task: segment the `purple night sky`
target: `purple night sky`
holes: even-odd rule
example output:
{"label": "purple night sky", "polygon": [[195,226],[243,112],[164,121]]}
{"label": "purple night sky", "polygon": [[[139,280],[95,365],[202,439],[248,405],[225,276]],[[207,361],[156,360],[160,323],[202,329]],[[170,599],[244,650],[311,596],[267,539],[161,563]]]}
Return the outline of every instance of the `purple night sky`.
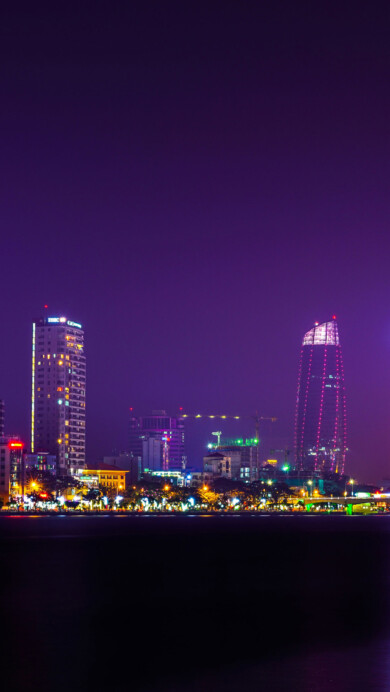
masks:
{"label": "purple night sky", "polygon": [[[126,444],[129,405],[140,415],[161,407],[173,413],[182,405],[187,412],[260,413],[279,417],[274,430],[282,445],[292,445],[299,352],[302,336],[317,321],[337,315],[344,358],[347,402],[349,455],[346,472],[374,482],[389,474],[390,343],[389,136],[389,18],[364,3],[224,2],[96,2],[11,5],[1,13],[1,129],[2,321],[0,394],[6,401],[7,432],[19,432],[29,441],[31,322],[47,302],[53,315],[61,313],[83,323],[86,333],[87,375],[87,456],[90,461]],[[191,427],[192,444],[201,460],[206,429]],[[252,433],[250,422],[241,429],[230,432]]]}

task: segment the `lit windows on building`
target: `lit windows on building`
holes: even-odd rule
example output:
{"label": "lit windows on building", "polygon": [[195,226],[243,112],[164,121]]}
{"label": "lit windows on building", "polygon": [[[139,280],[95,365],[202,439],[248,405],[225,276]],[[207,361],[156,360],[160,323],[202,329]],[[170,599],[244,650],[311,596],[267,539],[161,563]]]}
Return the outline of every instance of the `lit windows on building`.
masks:
{"label": "lit windows on building", "polygon": [[99,463],[96,469],[89,468],[82,471],[80,476],[78,476],[83,483],[83,477],[89,478],[93,476],[98,478],[98,484],[108,491],[112,491],[119,495],[126,489],[126,476],[129,472],[103,463]]}
{"label": "lit windows on building", "polygon": [[16,501],[22,498],[24,494],[24,482],[25,478],[23,452],[23,443],[16,439],[12,439],[2,438],[0,442],[0,496],[3,502]]}
{"label": "lit windows on building", "polygon": [[[49,317],[36,320],[33,324],[32,391],[31,436],[31,453],[46,453],[57,456],[57,474],[62,475],[75,472],[85,467],[85,404],[86,366],[84,350],[84,334],[81,324],[63,317]],[[64,368],[65,363],[70,366]]]}
{"label": "lit windows on building", "polygon": [[226,455],[216,451],[210,453],[203,457],[203,469],[204,473],[210,474],[214,477],[232,478],[232,463],[231,456]]}
{"label": "lit windows on building", "polygon": [[337,323],[334,317],[331,321],[315,325],[303,338],[299,370],[295,428],[295,468],[302,473],[321,475],[335,473],[341,474],[344,470],[346,450],[346,412],[343,362]]}

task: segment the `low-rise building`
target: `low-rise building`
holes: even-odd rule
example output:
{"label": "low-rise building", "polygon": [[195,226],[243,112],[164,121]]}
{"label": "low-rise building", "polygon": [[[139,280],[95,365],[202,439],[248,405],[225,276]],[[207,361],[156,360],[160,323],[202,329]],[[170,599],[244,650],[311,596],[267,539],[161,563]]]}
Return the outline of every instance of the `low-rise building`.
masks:
{"label": "low-rise building", "polygon": [[151,477],[158,478],[165,480],[175,486],[180,487],[184,487],[186,484],[186,476],[184,472],[178,471],[166,471],[160,470],[156,471],[152,471],[148,469],[145,469],[145,475],[150,475]]}
{"label": "low-rise building", "polygon": [[23,459],[23,443],[16,439],[0,438],[0,497],[5,503],[23,497],[24,493],[24,485],[25,479]]}
{"label": "low-rise building", "polygon": [[209,473],[216,477],[231,478],[231,457],[216,451],[211,453],[207,455],[203,458],[203,469],[204,473]]}
{"label": "low-rise building", "polygon": [[213,474],[204,472],[192,472],[190,482],[190,486],[195,488],[203,486],[212,484],[213,478]]}
{"label": "low-rise building", "polygon": [[49,454],[48,452],[42,452],[38,453],[28,453],[24,454],[24,465],[26,473],[33,470],[47,472],[53,475],[56,475],[57,469],[57,459],[56,455]]}
{"label": "low-rise building", "polygon": [[97,489],[99,488],[99,476],[97,472],[90,471],[86,468],[74,477],[81,482],[84,487],[88,488],[88,490]]}
{"label": "low-rise building", "polygon": [[[120,452],[117,454],[113,454],[110,456],[105,456],[102,463],[110,465],[129,472],[127,479],[128,483],[133,484],[137,482],[141,475],[141,457],[136,456],[129,452]],[[151,469],[155,467],[147,467]]]}
{"label": "low-rise building", "polygon": [[126,475],[130,472],[120,469],[115,466],[102,463],[98,463],[97,468],[87,468],[81,472],[81,477],[86,476],[98,476],[98,484],[109,491],[113,491],[120,495],[126,489]]}
{"label": "low-rise building", "polygon": [[237,440],[225,440],[213,450],[231,458],[231,478],[235,480],[241,480],[251,482],[258,479],[259,455],[259,450],[257,440],[247,439],[241,439]]}

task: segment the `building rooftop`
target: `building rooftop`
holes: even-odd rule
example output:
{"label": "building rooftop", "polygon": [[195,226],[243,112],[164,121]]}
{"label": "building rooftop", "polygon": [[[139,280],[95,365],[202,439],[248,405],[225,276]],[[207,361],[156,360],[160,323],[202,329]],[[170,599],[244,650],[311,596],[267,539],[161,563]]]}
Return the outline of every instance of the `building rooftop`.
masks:
{"label": "building rooftop", "polygon": [[339,336],[337,323],[333,317],[332,321],[325,322],[321,324],[316,323],[314,327],[305,334],[302,343],[303,346],[310,345],[339,345]]}
{"label": "building rooftop", "polygon": [[86,471],[115,471],[123,473],[129,472],[114,465],[106,464],[103,462],[98,462],[97,464],[93,465],[88,465]]}

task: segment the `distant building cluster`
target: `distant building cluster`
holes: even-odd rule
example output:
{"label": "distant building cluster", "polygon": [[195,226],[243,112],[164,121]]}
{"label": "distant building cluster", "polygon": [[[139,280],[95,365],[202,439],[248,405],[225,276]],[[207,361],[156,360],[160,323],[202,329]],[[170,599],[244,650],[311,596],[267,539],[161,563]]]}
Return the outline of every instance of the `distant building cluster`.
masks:
{"label": "distant building cluster", "polygon": [[185,469],[187,461],[185,453],[185,444],[184,421],[183,417],[171,417],[163,410],[155,410],[150,416],[140,417],[130,416],[129,437],[129,452],[140,461],[142,470],[148,469],[153,470]]}
{"label": "distant building cluster", "polygon": [[83,325],[64,316],[45,316],[33,321],[32,340],[31,438],[29,449],[17,436],[7,436],[5,432],[5,402],[0,399],[0,497],[7,502],[10,498],[23,497],[28,477],[35,472],[59,478],[73,476],[92,489],[100,486],[120,493],[143,477],[167,480],[175,486],[197,486],[216,479],[249,483],[271,478],[295,480],[298,487],[307,479],[329,478],[344,474],[346,454],[346,407],[343,362],[336,318],[315,326],[303,336],[300,360],[296,406],[294,458],[260,460],[259,416],[252,417],[257,421],[255,438],[226,439],[220,431],[213,433],[218,440],[208,446],[201,469],[188,466],[186,451],[185,426],[188,415],[171,416],[164,410],[155,410],[148,416],[136,416],[130,408],[127,449],[107,456],[87,467],[86,460],[86,359]]}

